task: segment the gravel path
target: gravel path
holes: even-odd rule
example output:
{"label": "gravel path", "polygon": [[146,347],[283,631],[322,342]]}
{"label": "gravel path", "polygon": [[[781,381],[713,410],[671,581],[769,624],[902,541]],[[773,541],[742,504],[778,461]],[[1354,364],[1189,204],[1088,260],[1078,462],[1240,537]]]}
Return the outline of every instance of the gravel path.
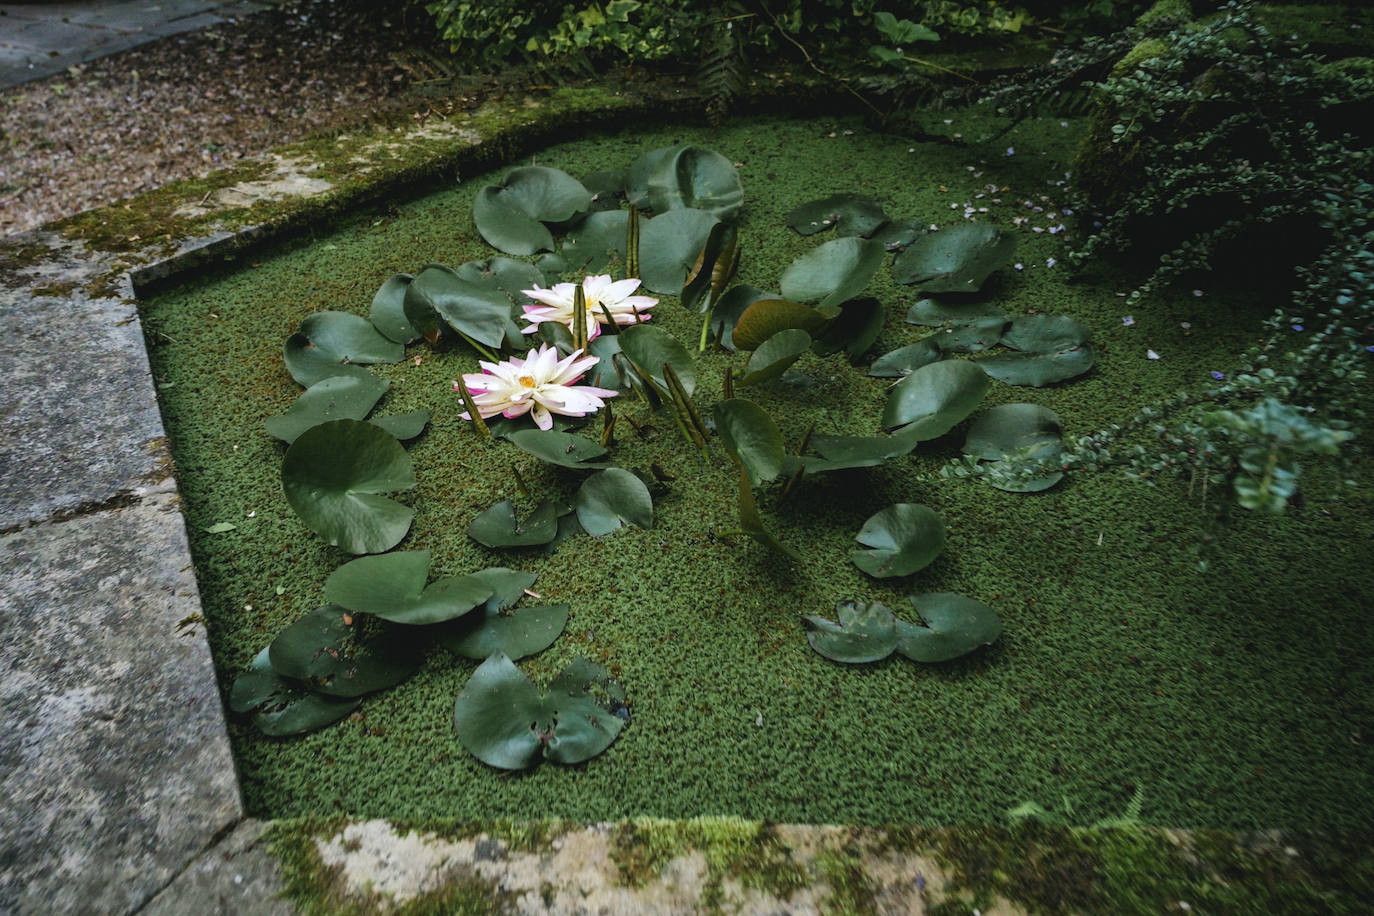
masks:
{"label": "gravel path", "polygon": [[165,39],[0,93],[0,236],[31,229],[54,219],[135,195],[176,179],[208,174],[237,160],[297,139],[370,120],[400,117],[427,86],[442,86],[450,74],[431,22],[419,6],[358,0],[288,0],[276,8],[200,32]]}

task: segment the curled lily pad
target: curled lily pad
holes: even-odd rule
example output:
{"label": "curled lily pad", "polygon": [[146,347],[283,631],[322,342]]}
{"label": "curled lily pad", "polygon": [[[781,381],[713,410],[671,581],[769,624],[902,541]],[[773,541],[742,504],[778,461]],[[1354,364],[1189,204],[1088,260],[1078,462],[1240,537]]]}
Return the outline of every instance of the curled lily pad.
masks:
{"label": "curled lily pad", "polygon": [[648,220],[640,220],[640,274],[645,288],[661,294],[679,295],[709,238],[713,227],[719,222],[713,215],[702,210],[688,209],[668,212]]}
{"label": "curled lily pad", "polygon": [[544,500],[522,523],[517,521],[512,501],[506,500],[494,505],[483,512],[470,524],[468,531],[469,536],[485,546],[492,548],[520,547],[544,545],[553,540],[557,532],[557,511],[553,501]]}
{"label": "curled lily pad", "polygon": [[889,218],[878,201],[870,197],[853,194],[837,194],[802,205],[789,212],[786,218],[787,225],[801,235],[808,236],[834,228],[840,237],[858,236],[868,238],[887,223]]}
{"label": "curled lily pad", "polygon": [[782,554],[799,563],[802,558],[796,551],[776,538],[765,526],[757,506],[747,472],[741,467],[739,483],[738,511],[742,531],[750,537],[774,551]]}
{"label": "curled lily pad", "polygon": [[859,358],[871,348],[881,333],[886,319],[886,310],[878,299],[865,297],[846,301],[839,306],[840,314],[817,335],[812,348],[819,356],[843,351],[853,358]]}
{"label": "curled lily pad", "polygon": [[500,651],[515,660],[540,652],[554,641],[566,625],[570,609],[567,604],[513,608],[536,578],[534,574],[499,567],[479,571],[468,577],[492,586],[494,593],[478,612],[436,627],[437,640],[453,653],[480,661]]}
{"label": "curled lily pad", "polygon": [[529,255],[554,249],[552,234],[545,224],[567,222],[591,209],[591,195],[583,185],[567,173],[549,167],[529,166],[512,170],[499,185],[487,186],[480,191],[474,204],[473,217],[478,231],[487,242],[508,255]]}
{"label": "curled lily pad", "polygon": [[316,609],[291,625],[274,639],[269,648],[270,665],[278,673],[300,681],[316,692],[337,697],[355,697],[393,686],[413,673],[420,661],[419,645],[412,636],[396,628],[350,614],[345,608],[331,604]]}
{"label": "curled lily pad", "polygon": [[907,285],[917,285],[925,292],[977,292],[989,275],[1009,262],[1015,249],[1015,236],[1001,234],[994,226],[986,223],[966,222],[947,227],[924,236],[905,249],[894,261],[893,275],[896,282]]}
{"label": "curled lily pad", "polygon": [[561,249],[562,256],[578,270],[593,273],[601,271],[610,261],[613,255],[625,257],[627,237],[628,211],[620,210],[607,210],[591,213],[568,233]]}
{"label": "curled lily pad", "polygon": [[418,409],[402,414],[381,416],[371,418],[368,422],[390,434],[401,441],[406,441],[419,436],[431,419],[430,411],[423,409]]}
{"label": "curled lily pad", "polygon": [[377,330],[389,339],[397,343],[406,344],[418,339],[422,335],[406,318],[404,310],[404,299],[406,290],[413,279],[411,274],[398,273],[384,281],[372,301],[370,313],[370,320]]}
{"label": "curled lily pad", "polygon": [[850,237],[831,240],[802,255],[785,269],[780,280],[781,292],[786,299],[802,302],[818,301],[821,307],[837,305],[856,296],[863,291],[883,260],[885,252],[881,244],[863,239]]}
{"label": "curled lily pad", "polygon": [[[1060,420],[1054,411],[1040,405],[1020,403],[995,406],[978,418],[970,427],[963,452],[979,459],[997,462],[1010,458],[1048,459],[1058,456],[1062,451]],[[987,478],[994,487],[1014,492],[1038,492],[1049,488],[1061,480],[1064,473],[1056,471],[1034,478],[1007,477],[993,474]]]}
{"label": "curled lily pad", "polygon": [[385,620],[412,625],[439,623],[460,617],[488,600],[495,591],[491,585],[471,576],[446,578],[425,586],[431,556],[429,551],[400,551],[356,560],[342,566],[329,576],[325,584],[325,599],[350,610],[373,614]]}
{"label": "curled lily pad", "polygon": [[711,227],[706,240],[684,281],[680,296],[681,302],[686,308],[704,310],[710,306],[712,298],[730,282],[737,268],[739,256],[738,231],[732,224],[718,223]]}
{"label": "curled lily pad", "polygon": [[835,661],[847,663],[863,663],[874,662],[887,658],[898,646],[897,622],[892,612],[881,603],[866,603],[849,600],[837,604],[838,622],[810,615],[804,618],[811,627],[807,634],[807,640],[816,652]]}
{"label": "curled lily pad", "polygon": [[667,388],[663,365],[671,365],[687,394],[691,395],[695,388],[695,361],[686,347],[664,328],[645,323],[628,327],[618,335],[621,350],[642,376],[653,379],[661,388]]}
{"label": "curled lily pad", "polygon": [[769,381],[781,375],[811,347],[812,339],[803,329],[789,329],[774,334],[751,354],[739,384],[747,386]]}
{"label": "curled lily pad", "polygon": [[598,463],[591,460],[606,455],[607,449],[593,440],[566,432],[523,429],[509,434],[505,437],[524,451],[545,462],[559,466],[576,469],[600,469],[610,467],[610,463]]}
{"label": "curled lily pad", "polygon": [[776,478],[784,465],[784,443],[780,431],[769,414],[756,404],[745,399],[733,398],[718,403],[713,411],[716,427],[727,450],[748,476],[751,484],[756,486]]}
{"label": "curled lily pad", "polygon": [[467,750],[487,765],[512,771],[534,765],[542,757],[564,764],[580,763],[606,750],[623,729],[624,691],[603,668],[584,659],[576,660],[561,674],[543,695],[504,653],[496,652],[479,666],[457,697],[454,720],[460,741]]}
{"label": "curled lily pad", "polygon": [[354,554],[377,553],[391,549],[408,533],[415,510],[380,494],[413,488],[416,483],[410,458],[395,438],[373,425],[355,420],[343,419],[317,424],[299,435],[283,457],[282,484],[288,502],[305,524],[332,545]]}
{"label": "curled lily pad", "polygon": [[990,377],[1007,384],[1042,387],[1077,377],[1092,369],[1096,361],[1096,352],[1090,343],[1066,350],[1046,352],[1018,352],[997,354],[977,360],[975,364]]}
{"label": "curled lily pad", "polygon": [[981,319],[994,319],[1010,320],[1001,308],[989,302],[978,302],[954,304],[944,303],[929,298],[919,300],[910,307],[904,321],[911,324],[930,327],[953,326]]}
{"label": "curled lily pad", "polygon": [[911,426],[923,441],[942,436],[974,411],[984,396],[990,384],[979,366],[968,360],[944,360],[917,369],[892,388],[884,409],[883,424],[888,428]]}
{"label": "curled lily pad", "polygon": [[930,593],[911,596],[909,599],[925,626],[919,626],[900,621],[898,651],[914,661],[928,663],[948,661],[996,641],[1001,632],[1001,620],[993,609],[972,599],[952,593]]}
{"label": "curled lily pad", "polygon": [[321,423],[337,419],[363,420],[390,386],[390,382],[370,373],[357,376],[333,376],[317,382],[300,395],[285,414],[267,419],[265,426],[269,434],[290,443],[308,429]]}
{"label": "curled lily pad", "polygon": [[441,265],[430,265],[421,270],[406,290],[404,303],[407,320],[429,340],[437,339],[437,319],[441,318],[454,329],[472,339],[491,347],[502,347],[511,320],[511,302],[508,296],[499,290],[463,279],[456,271]]}
{"label": "curled lily pad", "polygon": [[733,337],[734,330],[740,317],[753,304],[764,299],[779,300],[780,296],[749,285],[738,285],[726,292],[714,306],[709,320],[711,335],[720,341],[722,347],[728,350],[738,349]]}
{"label": "curled lily pad", "polygon": [[892,351],[875,360],[869,370],[869,377],[898,378],[907,376],[917,369],[935,362],[941,361],[944,357],[939,347],[928,337]]}
{"label": "curled lily pad", "polygon": [[339,375],[358,375],[368,373],[359,364],[386,364],[398,362],[404,355],[404,346],[383,336],[368,319],[348,313],[326,310],[308,316],[285,344],[284,355],[288,371],[297,382],[308,387],[328,377]]}
{"label": "curled lily pad", "polygon": [[728,159],[713,151],[691,146],[657,148],[643,154],[630,165],[626,180],[626,191],[630,202],[641,209],[648,209],[658,214],[680,209],[695,209],[708,212],[720,220],[731,221],[737,216],[743,205],[743,192],[738,173]]}
{"label": "curled lily pad", "polygon": [[326,696],[308,689],[299,683],[285,679],[272,668],[269,658],[269,649],[264,648],[253,660],[249,669],[238,677],[231,689],[229,702],[231,710],[238,713],[255,712],[253,723],[264,734],[275,737],[297,735],[320,729],[348,715],[361,703],[360,698]]}
{"label": "curled lily pad", "polygon": [[620,529],[628,522],[644,529],[652,528],[652,499],[645,484],[634,474],[619,468],[610,468],[588,477],[579,489],[574,502],[578,522],[589,535],[599,538]]}
{"label": "curled lily pad", "polygon": [[739,316],[735,324],[732,335],[734,346],[739,349],[754,350],[780,331],[791,329],[801,329],[813,335],[841,313],[839,307],[815,308],[778,298],[762,298],[749,305]]}
{"label": "curled lily pad", "polygon": [[944,550],[945,528],[938,514],[924,505],[899,503],[881,510],[866,521],[856,538],[862,544],[872,549],[852,551],[851,558],[862,571],[879,578],[909,575],[929,565]]}

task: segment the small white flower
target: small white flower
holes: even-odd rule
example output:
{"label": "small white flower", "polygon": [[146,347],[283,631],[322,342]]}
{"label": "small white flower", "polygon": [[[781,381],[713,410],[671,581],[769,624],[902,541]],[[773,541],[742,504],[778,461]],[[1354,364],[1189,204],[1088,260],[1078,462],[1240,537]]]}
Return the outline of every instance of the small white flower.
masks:
{"label": "small white flower", "polygon": [[1147,359],[1152,360],[1158,360],[1161,358],[1160,355],[1151,349],[1147,349]]}
{"label": "small white flower", "polygon": [[1046,268],[1053,268],[1057,262],[1055,258],[1051,257],[1046,260]]}
{"label": "small white flower", "polygon": [[[640,285],[640,279],[613,281],[610,275],[589,275],[584,278],[582,284],[587,310],[588,340],[595,339],[600,333],[600,325],[606,323],[603,305],[617,325],[627,325],[649,320],[648,310],[659,302],[653,297],[631,295]],[[575,283],[558,283],[550,289],[536,288],[522,292],[543,305],[524,305],[524,318],[533,323],[522,331],[526,334],[535,333],[539,324],[548,321],[557,321],[572,330]]]}
{"label": "small white flower", "polygon": [[[463,375],[463,380],[483,420],[500,414],[510,419],[529,413],[539,428],[545,430],[552,429],[552,414],[580,417],[604,407],[604,398],[616,396],[618,392],[590,386],[573,386],[583,373],[600,361],[594,356],[580,358],[583,351],[579,349],[560,361],[556,349],[545,344],[537,350],[531,349],[525,359],[515,357],[499,363],[478,362],[484,372]],[[472,419],[465,411],[460,416],[464,419]]]}
{"label": "small white flower", "polygon": [[1132,326],[1135,322],[1134,318],[1130,315],[1122,316],[1122,324],[1127,327]]}

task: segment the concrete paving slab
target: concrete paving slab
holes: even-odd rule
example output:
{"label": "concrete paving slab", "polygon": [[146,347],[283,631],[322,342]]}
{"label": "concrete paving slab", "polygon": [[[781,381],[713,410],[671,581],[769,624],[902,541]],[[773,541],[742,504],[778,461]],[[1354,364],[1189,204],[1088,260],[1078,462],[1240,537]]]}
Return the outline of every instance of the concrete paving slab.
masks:
{"label": "concrete paving slab", "polygon": [[132,298],[94,296],[80,287],[92,275],[106,269],[69,244],[35,235],[34,241],[51,241],[53,260],[39,268],[12,271],[0,279],[0,435],[0,531],[134,495],[150,480],[165,478],[168,461],[164,433],[137,312]]}
{"label": "concrete paving slab", "polygon": [[25,529],[0,537],[0,722],[0,849],[0,912],[128,913],[140,907],[243,816],[219,694],[199,612],[200,603],[174,483],[170,480],[136,505]]}
{"label": "concrete paving slab", "polygon": [[249,820],[240,824],[227,836],[199,858],[141,911],[139,916],[186,916],[191,913],[206,916],[289,916],[296,908],[279,897],[283,882],[278,862],[267,850],[264,835],[268,822]]}

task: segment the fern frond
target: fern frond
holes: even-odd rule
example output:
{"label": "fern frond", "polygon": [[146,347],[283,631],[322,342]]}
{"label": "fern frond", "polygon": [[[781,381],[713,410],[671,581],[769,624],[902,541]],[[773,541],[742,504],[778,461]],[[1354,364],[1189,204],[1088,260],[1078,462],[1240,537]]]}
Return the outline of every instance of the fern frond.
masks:
{"label": "fern frond", "polygon": [[733,19],[727,17],[713,25],[709,37],[704,43],[705,52],[698,71],[698,87],[705,101],[705,110],[708,121],[713,127],[718,127],[729,114],[735,100],[744,88],[747,69],[742,36]]}

